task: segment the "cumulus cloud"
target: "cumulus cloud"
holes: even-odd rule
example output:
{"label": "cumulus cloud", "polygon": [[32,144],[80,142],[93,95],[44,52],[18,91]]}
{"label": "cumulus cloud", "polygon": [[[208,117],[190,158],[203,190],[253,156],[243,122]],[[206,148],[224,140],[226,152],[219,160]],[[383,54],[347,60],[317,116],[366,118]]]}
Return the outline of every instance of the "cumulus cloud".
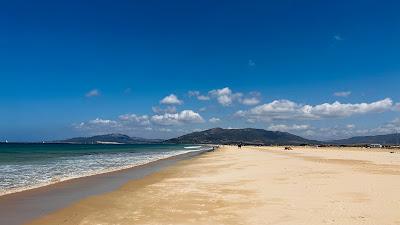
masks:
{"label": "cumulus cloud", "polygon": [[400,111],[400,103],[396,103],[394,107],[395,112],[396,111]]}
{"label": "cumulus cloud", "polygon": [[220,119],[215,117],[213,117],[209,119],[209,122],[213,123],[217,123],[220,122]]}
{"label": "cumulus cloud", "polygon": [[234,115],[245,118],[250,122],[259,121],[289,120],[312,120],[328,118],[333,118],[348,117],[353,115],[370,113],[375,112],[382,112],[390,110],[393,108],[393,101],[389,98],[387,98],[382,100],[370,103],[344,104],[337,101],[333,103],[325,103],[317,105],[304,105],[287,100],[276,100],[272,102],[255,107],[249,110],[240,110]]}
{"label": "cumulus cloud", "polygon": [[347,97],[351,95],[351,92],[349,91],[342,91],[340,92],[336,92],[335,91],[334,96],[341,97]]}
{"label": "cumulus cloud", "polygon": [[89,134],[100,134],[116,132],[121,133],[130,134],[134,134],[138,136],[143,136],[142,133],[145,132],[152,132],[153,134],[159,132],[166,132],[177,131],[175,126],[181,126],[194,123],[203,123],[204,121],[201,115],[191,110],[184,110],[180,112],[170,113],[165,112],[162,114],[156,114],[152,116],[145,115],[129,114],[125,114],[118,116],[116,120],[98,118],[77,124],[72,124],[75,128],[86,132]]}
{"label": "cumulus cloud", "polygon": [[191,97],[195,97],[201,94],[200,93],[199,91],[190,90],[192,91],[188,91],[188,96]]}
{"label": "cumulus cloud", "polygon": [[77,124],[74,124],[75,128],[85,130],[95,130],[107,128],[113,128],[113,129],[118,128],[120,127],[120,123],[119,125],[118,121],[106,119],[96,118],[97,119],[90,120],[86,122],[82,122],[76,125]]}
{"label": "cumulus cloud", "polygon": [[118,123],[116,121],[105,119],[97,118],[93,120],[91,120],[87,123],[94,124],[101,124],[103,125],[114,124]]}
{"label": "cumulus cloud", "polygon": [[289,132],[295,134],[311,139],[320,140],[334,140],[348,138],[356,136],[378,135],[381,134],[389,134],[393,133],[400,132],[400,118],[396,118],[389,122],[383,124],[376,127],[368,128],[360,128],[353,124],[342,125],[338,125],[323,127],[318,127],[307,125],[299,125],[273,124],[268,127],[269,130],[273,130]]}
{"label": "cumulus cloud", "polygon": [[91,90],[84,95],[89,98],[92,97],[100,96],[100,91],[98,89],[95,89]]}
{"label": "cumulus cloud", "polygon": [[230,106],[234,101],[239,99],[241,98],[243,94],[238,92],[239,93],[233,93],[231,89],[228,87],[224,87],[226,88],[211,90],[209,93],[209,95],[217,99],[218,102],[223,106]]}
{"label": "cumulus cloud", "polygon": [[189,97],[195,97],[199,100],[202,101],[206,101],[210,100],[210,97],[206,95],[202,95],[199,91],[189,91],[188,94]]}
{"label": "cumulus cloud", "polygon": [[286,132],[293,131],[302,131],[310,129],[310,125],[305,125],[307,124],[302,125],[292,124],[294,125],[278,124],[273,124],[268,127],[269,130],[276,131],[282,131]]}
{"label": "cumulus cloud", "polygon": [[122,122],[127,122],[132,123],[137,125],[146,126],[150,125],[150,123],[149,116],[145,115],[141,115],[141,116],[134,114],[123,114],[125,115],[120,115],[119,118]]}
{"label": "cumulus cloud", "polygon": [[207,101],[211,99],[211,98],[216,99],[218,103],[225,107],[227,106],[231,106],[235,101],[245,105],[255,105],[259,103],[261,94],[258,92],[250,92],[245,98],[242,93],[238,92],[234,92],[228,87],[223,87],[225,88],[218,89],[214,89],[208,92],[207,96],[202,94],[198,91],[189,91],[188,94],[189,97],[194,97],[201,101]]}
{"label": "cumulus cloud", "polygon": [[256,105],[260,103],[260,100],[258,98],[254,97],[249,97],[251,98],[245,98],[241,100],[241,103],[245,105]]}
{"label": "cumulus cloud", "polygon": [[356,125],[350,124],[343,126],[339,126],[319,128],[310,128],[313,132],[312,136],[318,139],[323,140],[329,140],[347,138],[357,136],[376,135],[385,134],[389,134],[393,133],[400,132],[400,118],[396,118],[396,119],[378,126],[370,128],[361,128],[357,129]]}
{"label": "cumulus cloud", "polygon": [[396,118],[391,121],[384,124],[378,127],[369,130],[366,132],[372,134],[370,133],[376,134],[376,133],[380,134],[384,134],[400,132],[400,118]]}
{"label": "cumulus cloud", "polygon": [[210,97],[208,96],[203,95],[199,95],[198,97],[197,95],[197,99],[201,101],[206,101],[210,100]]}
{"label": "cumulus cloud", "polygon": [[157,106],[153,106],[155,107],[152,107],[152,111],[157,114],[170,113],[176,113],[177,111],[176,107],[174,106],[168,106],[165,108],[161,108]]}
{"label": "cumulus cloud", "polygon": [[201,115],[191,110],[184,110],[178,113],[167,113],[160,115],[155,115],[151,117],[151,121],[156,124],[159,125],[180,125],[186,123],[200,123],[204,122],[204,120],[201,116]]}
{"label": "cumulus cloud", "polygon": [[163,98],[160,102],[161,104],[174,105],[179,105],[183,104],[183,101],[179,99],[178,98],[175,94],[171,94]]}
{"label": "cumulus cloud", "polygon": [[303,124],[290,124],[292,125],[284,124],[272,124],[267,127],[268,130],[288,132],[307,138],[317,140],[334,140],[348,138],[356,136],[362,136],[373,135],[388,134],[400,132],[400,118],[396,118],[389,122],[383,124],[376,127],[364,128],[359,128],[355,124],[339,125],[329,126],[323,127],[319,127]]}
{"label": "cumulus cloud", "polygon": [[382,100],[370,103],[347,104],[343,104],[339,102],[335,102],[332,104],[326,103],[319,105],[314,106],[314,107],[309,109],[311,113],[319,117],[345,117],[350,116],[356,114],[363,114],[373,112],[383,112],[391,109],[393,105],[393,101],[389,98],[387,98]]}

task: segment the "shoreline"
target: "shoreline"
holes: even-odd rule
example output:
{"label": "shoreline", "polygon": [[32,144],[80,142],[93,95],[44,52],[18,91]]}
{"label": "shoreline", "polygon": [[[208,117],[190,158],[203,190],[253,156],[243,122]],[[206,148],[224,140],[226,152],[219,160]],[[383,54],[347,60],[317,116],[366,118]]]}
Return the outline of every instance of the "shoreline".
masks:
{"label": "shoreline", "polygon": [[[48,186],[54,185],[78,179],[82,179],[90,177],[104,174],[117,172],[131,169],[137,167],[143,166],[149,164],[162,160],[181,155],[187,154],[196,151],[187,151],[189,152],[182,153],[177,155],[169,156],[165,158],[158,159],[140,164],[126,166],[97,172],[79,176],[60,179],[58,179],[54,178],[52,182],[44,183],[32,186],[20,188],[10,189],[12,190],[4,191],[0,192],[0,199],[4,196],[6,196],[16,194],[23,192],[37,189],[44,188]],[[205,150],[197,150],[200,151],[207,151],[207,149],[203,149]]]}
{"label": "shoreline", "polygon": [[184,160],[142,178],[130,181],[113,191],[82,199],[66,207],[31,221],[29,225],[63,224],[68,225],[105,224],[183,224],[187,225],[216,224],[238,225],[243,224],[289,224],[308,225],[331,224],[381,224],[396,225],[400,224],[400,216],[397,211],[400,207],[400,178],[400,155],[386,152],[366,151],[359,149],[346,150],[337,148],[323,148],[309,149],[296,147],[286,152],[282,147],[253,147],[245,146],[241,149],[231,146],[223,146],[218,150]]}
{"label": "shoreline", "polygon": [[[112,191],[127,182],[132,180],[139,179],[152,173],[159,171],[176,163],[182,160],[186,160],[209,151],[213,150],[211,146],[203,150],[193,151],[160,159],[143,164],[107,172],[69,179],[37,187],[6,194],[0,196],[0,224],[14,225],[18,224],[22,224],[33,219],[62,208],[74,202],[87,197]],[[20,215],[21,211],[26,213]]]}

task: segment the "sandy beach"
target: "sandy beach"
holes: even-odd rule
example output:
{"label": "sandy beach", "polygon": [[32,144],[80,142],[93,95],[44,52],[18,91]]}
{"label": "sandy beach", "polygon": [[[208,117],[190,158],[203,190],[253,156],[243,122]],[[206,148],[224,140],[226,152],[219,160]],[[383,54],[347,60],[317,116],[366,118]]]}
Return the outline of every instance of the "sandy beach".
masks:
{"label": "sandy beach", "polygon": [[137,180],[130,181],[114,191],[85,198],[62,209],[30,222],[31,225],[56,224],[74,225],[99,224],[247,224],[308,224],[364,224],[379,225],[400,224],[400,154],[398,150],[393,153],[386,151],[349,148],[325,148],[295,147],[290,151],[284,151],[282,147],[244,147],[240,150],[235,147],[225,147],[215,151],[206,153],[193,158],[179,162],[175,165]]}

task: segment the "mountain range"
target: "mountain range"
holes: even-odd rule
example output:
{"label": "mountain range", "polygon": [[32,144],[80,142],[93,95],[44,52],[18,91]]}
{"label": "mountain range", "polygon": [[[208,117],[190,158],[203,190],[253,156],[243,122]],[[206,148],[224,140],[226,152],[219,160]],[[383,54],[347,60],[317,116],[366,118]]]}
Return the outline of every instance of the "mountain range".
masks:
{"label": "mountain range", "polygon": [[111,133],[113,134],[98,135],[89,137],[77,137],[69,139],[54,142],[61,143],[83,144],[142,144],[159,143],[163,141],[162,139],[149,139],[137,137],[131,137],[127,135],[115,133]]}
{"label": "mountain range", "polygon": [[314,144],[350,145],[380,144],[387,145],[399,145],[400,141],[400,134],[393,134],[370,136],[362,136],[345,139],[328,141],[322,141],[310,140],[290,133],[277,131],[269,131],[261,129],[248,128],[240,129],[233,129],[214,128],[206,130],[187,134],[179,137],[166,140],[158,139],[149,139],[136,137],[132,137],[122,134],[112,134],[98,135],[90,137],[78,137],[54,142],[61,143],[86,144],[152,144],[156,143],[187,144],[236,144],[241,143],[245,144],[266,145],[291,145]]}
{"label": "mountain range", "polygon": [[261,129],[246,128],[244,129],[233,129],[213,128],[205,131],[195,132],[165,141],[167,143],[194,144],[206,143],[209,144],[236,144],[241,143],[245,144],[268,145],[282,145],[287,144],[291,145],[310,144],[315,144],[319,142],[313,140],[309,140],[286,132],[274,131],[269,131]]}
{"label": "mountain range", "polygon": [[358,145],[367,144],[372,144],[393,145],[399,145],[400,141],[400,134],[388,134],[384,135],[366,136],[362,136],[352,137],[347,139],[335,140],[328,142],[332,144],[347,145],[351,145],[360,144]]}

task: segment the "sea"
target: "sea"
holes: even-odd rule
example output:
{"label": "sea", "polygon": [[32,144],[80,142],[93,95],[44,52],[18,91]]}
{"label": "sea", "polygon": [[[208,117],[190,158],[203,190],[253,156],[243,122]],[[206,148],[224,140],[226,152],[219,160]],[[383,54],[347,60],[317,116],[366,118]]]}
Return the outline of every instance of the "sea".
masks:
{"label": "sea", "polygon": [[133,167],[178,155],[196,151],[204,151],[211,147],[203,146],[180,145],[166,144],[139,144],[131,145],[89,144],[26,144],[4,143],[0,145],[0,195],[12,193],[35,188],[71,179],[105,173]]}

